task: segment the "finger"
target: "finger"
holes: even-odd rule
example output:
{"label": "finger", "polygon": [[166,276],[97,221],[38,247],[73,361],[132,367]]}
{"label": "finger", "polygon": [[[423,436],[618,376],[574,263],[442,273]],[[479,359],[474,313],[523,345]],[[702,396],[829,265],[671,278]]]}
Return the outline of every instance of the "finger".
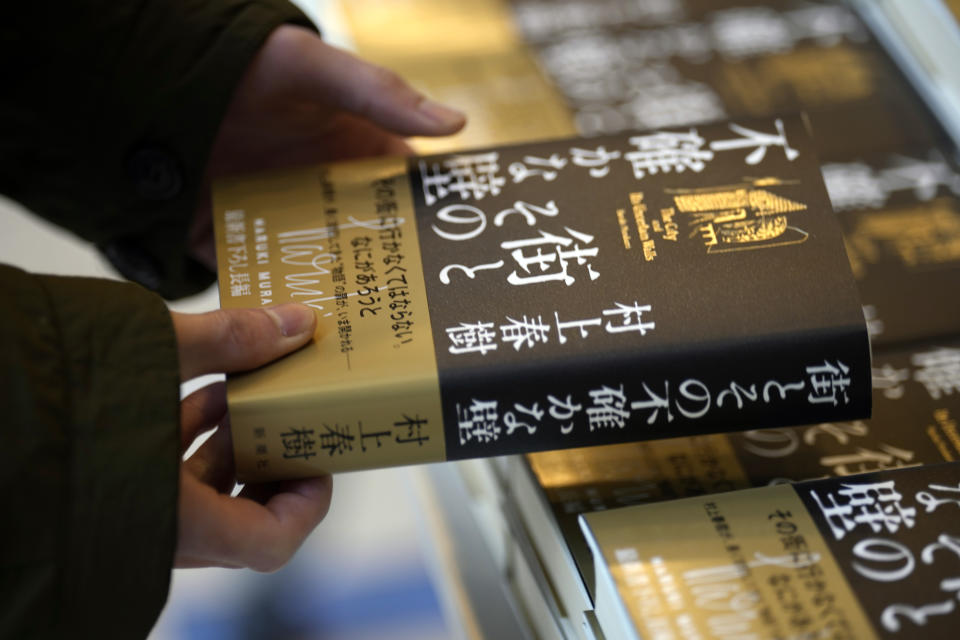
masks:
{"label": "finger", "polygon": [[238,496],[239,497],[251,500],[261,505],[266,505],[272,497],[283,491],[281,483],[257,483],[244,485]]}
{"label": "finger", "polygon": [[404,138],[385,130],[378,125],[352,114],[342,113],[332,120],[332,126],[317,139],[314,148],[321,156],[310,160],[327,162],[334,160],[341,160],[388,155],[411,155],[413,151]]}
{"label": "finger", "polygon": [[181,425],[181,454],[187,450],[197,437],[224,421],[227,409],[226,394],[226,388],[224,382],[217,382],[198,389],[182,400],[180,409]]}
{"label": "finger", "polygon": [[236,483],[235,469],[232,438],[228,422],[225,421],[218,426],[216,430],[191,456],[182,463],[182,467],[185,471],[222,494],[229,494],[233,489]]}
{"label": "finger", "polygon": [[272,540],[277,540],[281,555],[274,558],[265,558],[268,572],[274,570],[285,564],[306,538],[323,519],[329,510],[332,496],[332,476],[327,476],[284,482],[283,490],[268,499],[264,507],[272,514],[279,526],[265,532],[268,537],[260,542],[267,545]]}
{"label": "finger", "polygon": [[177,566],[199,566],[244,566],[260,571],[274,571],[287,562],[313,528],[322,520],[329,508],[333,480],[328,476],[288,483],[287,490],[270,498],[265,506],[243,497],[233,498],[216,492],[187,474],[181,474],[181,490]]}
{"label": "finger", "polygon": [[220,373],[250,370],[274,360],[300,347],[310,340],[316,325],[316,314],[307,306],[296,304],[286,304],[266,309],[226,309],[200,314],[172,313],[178,344],[181,379],[186,380],[205,373]]}
{"label": "finger", "polygon": [[463,113],[429,99],[408,85],[398,74],[358,58],[350,53],[327,44],[307,30],[291,27],[276,35],[300,40],[295,47],[302,48],[304,55],[297,57],[291,76],[297,90],[305,92],[310,99],[326,104],[330,104],[369,119],[388,130],[404,136],[419,135],[435,136],[452,134],[461,129],[467,121]]}

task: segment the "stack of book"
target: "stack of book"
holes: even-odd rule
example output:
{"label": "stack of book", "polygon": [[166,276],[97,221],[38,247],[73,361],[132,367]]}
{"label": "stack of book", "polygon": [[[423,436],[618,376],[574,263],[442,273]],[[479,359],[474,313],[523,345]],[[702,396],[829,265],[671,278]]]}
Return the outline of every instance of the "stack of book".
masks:
{"label": "stack of book", "polygon": [[[748,558],[771,551],[760,543],[780,543],[767,516],[781,509],[820,527],[791,530],[812,545],[819,536],[832,540],[824,522],[856,524],[843,539],[858,541],[878,534],[884,541],[872,551],[914,545],[914,520],[935,529],[929,543],[941,535],[956,535],[957,514],[948,508],[927,517],[922,496],[913,494],[932,483],[941,487],[938,499],[960,498],[960,465],[941,462],[960,459],[957,417],[960,413],[960,395],[945,376],[934,380],[932,364],[958,355],[959,339],[936,346],[893,350],[875,360],[874,416],[871,420],[833,423],[543,453],[510,458],[496,495],[518,540],[529,540],[532,551],[522,557],[529,570],[542,573],[549,588],[536,593],[517,591],[517,597],[535,610],[545,598],[558,613],[566,637],[635,637],[621,631],[597,633],[595,617],[604,580],[615,574],[623,602],[640,637],[680,637],[686,614],[703,637],[712,637],[700,624],[710,622],[692,606],[672,604],[668,578],[656,578],[658,570],[679,580],[679,571],[734,565],[728,546],[737,543]],[[714,502],[719,515],[736,509],[741,538],[733,541],[712,527],[719,522],[705,505]],[[834,500],[800,504],[796,499],[821,486],[833,486]],[[835,588],[851,583],[856,602],[875,598],[867,583],[849,576]],[[785,627],[799,637],[824,630],[812,622]],[[773,564],[765,570],[754,566],[753,581],[765,581],[784,566]],[[724,585],[729,597],[749,589],[745,580]],[[616,567],[622,561],[648,575],[629,577]],[[783,637],[765,627],[750,627],[757,637]],[[925,465],[936,465],[937,481],[922,475]],[[912,509],[919,515],[897,524],[902,511]],[[823,559],[838,555],[830,546],[817,551]],[[693,549],[673,545],[697,537]],[[664,623],[673,635],[660,635],[655,625]],[[803,574],[798,565],[792,579],[799,585]],[[900,470],[918,469],[917,481]],[[870,486],[863,495],[855,495],[853,487]],[[768,601],[774,619],[784,614]],[[660,602],[659,618],[654,613],[651,602]],[[623,544],[635,550],[617,555]],[[932,579],[919,571],[913,580]],[[870,542],[857,548],[869,555]],[[898,493],[905,498],[898,504],[891,497]],[[780,556],[797,550],[783,546]],[[847,637],[871,637],[862,632]],[[795,489],[779,486],[797,482]],[[922,603],[904,599],[905,605]]]}

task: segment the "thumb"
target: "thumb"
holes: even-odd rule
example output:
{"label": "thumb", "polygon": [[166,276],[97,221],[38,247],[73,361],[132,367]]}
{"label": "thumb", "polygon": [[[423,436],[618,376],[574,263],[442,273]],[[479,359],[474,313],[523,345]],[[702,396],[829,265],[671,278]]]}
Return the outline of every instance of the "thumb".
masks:
{"label": "thumb", "polygon": [[347,52],[326,43],[308,31],[289,26],[293,38],[301,38],[302,55],[296,59],[296,86],[307,93],[307,98],[322,104],[329,104],[367,119],[389,131],[404,136],[420,135],[435,136],[455,133],[463,127],[466,120],[463,113],[428,99],[410,86],[396,73],[365,61]]}
{"label": "thumb", "polygon": [[274,360],[306,344],[310,339],[316,326],[316,315],[308,306],[296,304],[287,304],[265,309],[226,309],[200,314],[172,313],[178,345],[181,380],[187,380],[201,374],[234,372],[252,369]]}

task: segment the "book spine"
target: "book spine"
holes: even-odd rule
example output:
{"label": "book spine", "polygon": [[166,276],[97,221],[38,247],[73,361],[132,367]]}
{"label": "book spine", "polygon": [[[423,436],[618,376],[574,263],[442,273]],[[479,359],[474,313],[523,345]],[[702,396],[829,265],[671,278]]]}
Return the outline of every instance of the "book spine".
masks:
{"label": "book spine", "polygon": [[436,381],[427,379],[407,379],[378,387],[352,388],[331,388],[265,396],[239,394],[239,399],[231,404],[231,423],[238,479],[245,482],[258,482],[339,472],[442,461],[446,459],[445,447]]}
{"label": "book spine", "polygon": [[751,429],[853,419],[869,416],[871,383],[869,343],[860,327],[840,328],[831,336],[787,337],[762,344],[727,344],[709,348],[693,345],[683,350],[648,354],[594,354],[592,359],[558,364],[554,369],[493,371],[481,379],[441,375],[448,459],[512,454]]}

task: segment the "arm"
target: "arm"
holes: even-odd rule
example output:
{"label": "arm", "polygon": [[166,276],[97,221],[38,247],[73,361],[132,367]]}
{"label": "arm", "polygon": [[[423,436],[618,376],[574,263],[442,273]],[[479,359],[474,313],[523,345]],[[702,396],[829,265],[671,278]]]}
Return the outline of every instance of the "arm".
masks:
{"label": "arm", "polygon": [[[0,548],[2,608],[0,612],[0,637],[53,637],[61,630],[64,635],[130,637],[145,636],[165,600],[175,541],[178,455],[177,422],[178,386],[176,347],[169,315],[161,300],[135,285],[86,279],[37,276],[0,265],[0,394],[4,443],[0,450],[4,514]],[[111,603],[109,617],[93,602]]]}
{"label": "arm", "polygon": [[280,0],[132,0],[128,2],[96,1],[58,3],[55,7],[33,3],[17,3],[0,40],[0,56],[18,64],[5,64],[5,90],[0,106],[0,191],[98,246],[123,274],[173,298],[197,291],[212,282],[213,274],[184,251],[209,152],[234,88],[271,31],[282,23],[310,24],[291,4]]}
{"label": "arm", "polygon": [[[330,477],[255,488],[236,498],[229,497],[234,481],[224,387],[221,383],[198,390],[179,404],[179,382],[203,373],[252,369],[300,347],[312,337],[316,319],[311,309],[292,304],[269,310],[235,310],[196,315],[170,314],[161,299],[136,285],[91,279],[33,275],[0,264],[0,397],[4,442],[0,450],[0,485],[3,489],[4,525],[0,530],[0,637],[145,637],[166,600],[171,566],[224,566],[274,570],[287,561],[328,510],[331,492]],[[200,432],[217,427],[217,432],[183,465],[179,458]]]}
{"label": "arm", "polygon": [[59,3],[55,9],[37,3],[18,3],[0,35],[0,57],[18,62],[4,66],[5,93],[0,99],[0,191],[97,245],[122,274],[167,297],[188,296],[213,281],[207,180],[236,170],[406,151],[401,135],[449,135],[464,125],[463,116],[428,101],[394,75],[322,42],[306,18],[285,0],[92,0],[79,3]]}

